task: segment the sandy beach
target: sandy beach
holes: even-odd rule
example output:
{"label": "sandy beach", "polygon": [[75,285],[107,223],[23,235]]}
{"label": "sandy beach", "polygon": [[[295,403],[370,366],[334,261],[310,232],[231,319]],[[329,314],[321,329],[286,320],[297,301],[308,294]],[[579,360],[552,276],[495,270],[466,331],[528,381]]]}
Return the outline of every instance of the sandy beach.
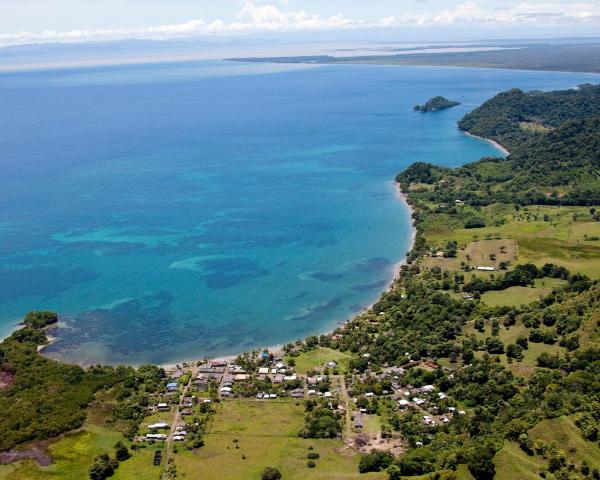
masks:
{"label": "sandy beach", "polygon": [[464,134],[470,137],[485,141],[489,143],[494,146],[497,150],[501,151],[505,156],[509,156],[510,155],[510,151],[503,146],[497,142],[491,139],[483,137],[478,136],[465,131],[463,131]]}

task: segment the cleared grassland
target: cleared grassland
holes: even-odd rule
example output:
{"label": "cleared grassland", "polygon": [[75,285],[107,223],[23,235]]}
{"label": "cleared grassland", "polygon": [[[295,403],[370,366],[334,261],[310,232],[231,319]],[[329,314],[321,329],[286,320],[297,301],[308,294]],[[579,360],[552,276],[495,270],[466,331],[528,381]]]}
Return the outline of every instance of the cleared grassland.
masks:
{"label": "cleared grassland", "polygon": [[579,464],[585,459],[592,468],[600,468],[600,446],[595,442],[588,441],[583,438],[580,431],[571,417],[562,416],[558,418],[546,420],[539,423],[529,431],[530,437],[535,440],[542,440],[546,442],[555,442],[559,449],[563,451],[569,461]]}
{"label": "cleared grassland", "polygon": [[307,352],[303,353],[296,357],[293,357],[295,361],[295,368],[299,373],[304,374],[308,371],[324,366],[331,361],[335,361],[338,365],[341,371],[348,369],[349,362],[353,357],[352,355],[332,349],[318,346],[314,349]]}
{"label": "cleared grassland", "polygon": [[[0,480],[84,480],[89,478],[89,470],[96,456],[103,454],[108,454],[114,458],[114,446],[119,440],[129,447],[131,443],[124,439],[118,428],[122,426],[117,422],[108,426],[106,422],[111,417],[111,410],[114,404],[114,391],[98,393],[96,400],[88,409],[88,418],[83,427],[79,430],[68,433],[49,443],[47,450],[53,461],[52,465],[43,468],[35,461],[29,459],[4,466],[0,466]],[[157,445],[145,447],[139,450],[130,450],[131,456],[128,460],[119,463],[119,467],[111,478],[115,480],[159,480],[161,476],[161,468],[153,465],[154,451],[162,446]],[[147,417],[145,424],[153,422],[153,417]]]}
{"label": "cleared grassland", "polygon": [[[474,242],[489,241],[507,242],[511,240],[516,242],[514,261],[520,263],[532,262],[540,266],[546,263],[554,263],[565,267],[574,272],[583,273],[593,278],[600,278],[600,240],[589,240],[595,237],[600,238],[600,222],[593,221],[588,207],[531,206],[517,212],[504,205],[491,205],[481,210],[488,226],[474,229],[456,228],[430,228],[425,230],[425,236],[429,243],[442,247],[449,241],[455,241],[460,245],[470,245]],[[456,271],[456,265],[460,266],[461,252],[458,257],[447,269]]]}
{"label": "cleared grassland", "polygon": [[494,458],[494,463],[496,467],[496,480],[538,480],[542,478],[538,474],[542,467],[542,463],[524,453],[515,443],[506,441],[502,449],[498,451]]}
{"label": "cleared grassland", "polygon": [[[109,429],[86,423],[82,431],[67,434],[49,446],[48,450],[53,460],[53,464],[47,467],[41,467],[33,460],[27,460],[0,468],[0,480],[83,480],[89,478],[89,470],[95,457],[101,454],[108,453],[114,456],[114,444],[123,438],[120,433]],[[152,463],[154,449],[149,448],[139,451],[132,451],[132,457],[120,464],[112,479],[117,480],[158,480],[160,476],[160,467],[154,467]]]}
{"label": "cleared grassland", "polygon": [[[181,451],[175,454],[175,461],[179,478],[190,479],[202,478],[208,480],[221,480],[225,478],[233,480],[246,480],[259,479],[263,469],[269,465],[280,469],[284,479],[330,480],[357,479],[386,479],[386,474],[359,475],[358,470],[359,455],[339,440],[302,439],[298,436],[303,424],[304,407],[301,403],[287,402],[276,403],[247,400],[232,400],[221,403],[209,432],[205,437],[205,446],[195,452]],[[319,453],[320,458],[314,461],[317,465],[314,469],[307,466],[307,453]]]}
{"label": "cleared grassland", "polygon": [[556,279],[546,278],[536,280],[534,287],[523,287],[519,286],[511,287],[507,289],[498,291],[491,291],[484,293],[481,297],[482,301],[491,306],[512,306],[516,307],[534,302],[551,293],[553,289],[563,286],[567,282]]}
{"label": "cleared grassland", "polygon": [[[523,358],[520,362],[514,361],[510,364],[505,354],[491,356],[499,358],[501,363],[507,367],[516,374],[527,377],[531,375],[536,367],[536,360],[544,351],[550,354],[565,353],[566,349],[557,344],[551,345],[540,343],[528,342],[528,349],[523,350]],[[515,343],[517,338],[522,335],[528,337],[530,330],[518,321],[516,324],[508,328],[501,326],[498,337],[503,342],[505,347],[510,344]],[[486,322],[485,329],[482,334],[475,329],[473,324],[466,325],[463,330],[463,335],[469,335],[474,334],[478,340],[484,341],[486,338],[491,336],[491,322]],[[481,357],[484,352],[476,352],[476,356]]]}

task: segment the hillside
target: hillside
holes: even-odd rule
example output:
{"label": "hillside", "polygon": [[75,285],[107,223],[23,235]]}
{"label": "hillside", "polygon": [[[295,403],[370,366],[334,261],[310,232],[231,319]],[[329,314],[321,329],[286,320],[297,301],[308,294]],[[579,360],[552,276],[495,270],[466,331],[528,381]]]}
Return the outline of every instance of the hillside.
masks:
{"label": "hillside", "polygon": [[463,118],[459,123],[460,128],[472,134],[492,139],[509,149],[511,153],[507,159],[489,158],[455,169],[447,169],[425,164],[414,164],[396,178],[401,184],[415,182],[434,185],[443,180],[444,188],[430,189],[426,194],[430,201],[445,205],[460,200],[474,206],[504,203],[563,205],[594,205],[600,203],[600,86],[586,86],[577,90],[542,93],[513,90],[499,94]]}

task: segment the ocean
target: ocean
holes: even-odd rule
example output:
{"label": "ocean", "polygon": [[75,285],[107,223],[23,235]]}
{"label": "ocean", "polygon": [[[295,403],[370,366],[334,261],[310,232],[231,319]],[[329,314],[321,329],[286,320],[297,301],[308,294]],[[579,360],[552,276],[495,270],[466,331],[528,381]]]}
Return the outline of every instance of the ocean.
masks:
{"label": "ocean", "polygon": [[[455,124],[463,115],[499,91],[513,88],[549,90],[598,81],[598,76],[584,74],[421,67],[337,66],[296,66],[200,61],[181,63],[79,68],[0,74],[0,335],[9,335],[29,309],[58,310],[62,321],[45,353],[54,358],[81,363],[168,363],[231,354],[252,348],[274,345],[330,330],[376,300],[390,283],[395,265],[403,259],[410,245],[411,227],[409,211],[397,197],[393,178],[415,160],[451,166],[502,154],[486,141],[470,138],[458,131]],[[432,114],[413,113],[412,106],[438,94],[463,103],[459,107]]]}

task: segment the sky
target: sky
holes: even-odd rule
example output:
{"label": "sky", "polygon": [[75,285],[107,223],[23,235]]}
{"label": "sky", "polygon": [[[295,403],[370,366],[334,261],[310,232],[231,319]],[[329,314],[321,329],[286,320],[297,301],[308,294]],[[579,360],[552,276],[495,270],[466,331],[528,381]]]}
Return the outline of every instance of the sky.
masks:
{"label": "sky", "polygon": [[133,38],[154,39],[200,37],[263,36],[293,33],[308,38],[316,32],[386,32],[451,31],[455,35],[488,35],[509,37],[514,32],[529,32],[538,36],[569,35],[591,35],[600,31],[600,0],[574,1],[554,0],[279,0],[0,0],[0,45],[54,42],[70,42],[127,39]]}

